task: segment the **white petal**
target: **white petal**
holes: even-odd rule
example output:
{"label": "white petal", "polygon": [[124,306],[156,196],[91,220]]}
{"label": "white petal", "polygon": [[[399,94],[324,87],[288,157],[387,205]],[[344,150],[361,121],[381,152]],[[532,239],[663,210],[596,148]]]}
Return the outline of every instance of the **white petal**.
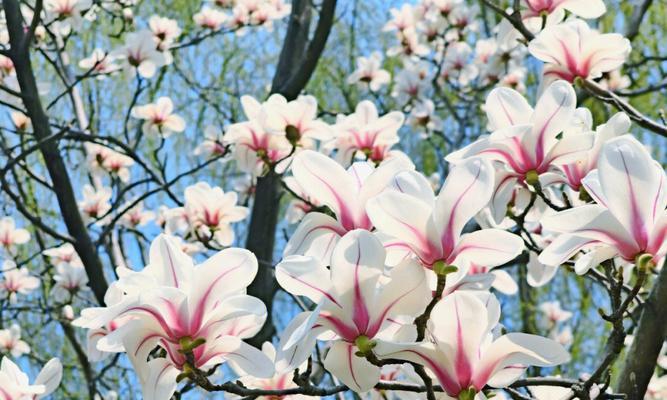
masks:
{"label": "white petal", "polygon": [[355,346],[345,342],[337,341],[330,349],[324,361],[325,368],[349,387],[357,393],[362,393],[371,389],[379,382],[380,376],[380,368],[372,364],[364,358],[355,355],[357,350]]}

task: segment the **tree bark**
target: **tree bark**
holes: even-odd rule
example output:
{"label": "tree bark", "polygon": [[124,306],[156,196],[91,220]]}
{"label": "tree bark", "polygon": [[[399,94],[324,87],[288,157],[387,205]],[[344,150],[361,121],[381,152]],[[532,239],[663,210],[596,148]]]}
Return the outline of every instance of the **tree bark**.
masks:
{"label": "tree bark", "polygon": [[10,39],[10,46],[9,55],[14,65],[21,92],[22,100],[33,127],[35,139],[43,142],[40,148],[59,206],[60,212],[69,234],[74,240],[73,245],[84,265],[89,279],[89,284],[98,302],[104,305],[104,296],[108,287],[103,270],[103,266],[96,249],[80,214],[70,178],[67,171],[67,167],[60,153],[57,140],[44,140],[51,136],[49,121],[40,100],[35,77],[31,64],[29,49],[30,31],[26,34],[23,24],[19,2],[15,0],[2,0]]}
{"label": "tree bark", "polygon": [[[308,40],[313,9],[311,0],[294,0],[286,35],[272,84],[271,93],[281,94],[288,100],[294,100],[305,87],[313,73],[327,41],[334,19],[336,0],[324,0],[321,6],[318,22],[312,38]],[[274,277],[273,256],[281,193],[281,176],[271,169],[265,176],[258,178],[246,245],[247,249],[253,252],[259,260],[259,269],[256,277],[248,288],[248,293],[262,300],[267,308],[269,317],[259,333],[247,342],[259,348],[263,342],[271,339],[275,332],[271,315],[274,296],[278,287]]]}
{"label": "tree bark", "polygon": [[655,282],[647,300],[642,307],[639,323],[636,329],[633,342],[627,353],[624,366],[619,377],[616,392],[626,394],[628,400],[638,400],[643,399],[649,382],[654,372],[658,357],[667,334],[667,314],[663,308],[667,302],[667,268],[663,267]]}

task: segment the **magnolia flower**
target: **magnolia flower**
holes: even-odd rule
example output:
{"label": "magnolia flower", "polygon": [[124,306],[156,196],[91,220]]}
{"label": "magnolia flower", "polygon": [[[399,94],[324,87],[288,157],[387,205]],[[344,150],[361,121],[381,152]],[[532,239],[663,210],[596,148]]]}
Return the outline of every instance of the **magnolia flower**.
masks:
{"label": "magnolia flower", "polygon": [[475,64],[471,62],[473,50],[466,42],[457,42],[450,45],[447,49],[442,68],[441,76],[445,77],[447,79],[455,79],[460,85],[465,86],[469,84],[472,80],[476,78],[478,74],[478,70]]}
{"label": "magnolia flower", "polygon": [[26,229],[16,228],[15,222],[12,217],[4,217],[0,219],[0,244],[6,251],[12,251],[16,245],[26,244],[30,239],[30,233]]}
{"label": "magnolia flower", "polygon": [[579,159],[584,152],[592,147],[595,138],[592,132],[566,136],[558,140],[558,136],[569,124],[575,112],[576,95],[571,85],[563,81],[556,81],[545,90],[533,109],[519,92],[506,88],[496,88],[487,97],[485,108],[489,122],[489,129],[494,131],[490,136],[484,137],[462,149],[449,155],[446,159],[452,162],[472,156],[480,156],[501,163],[507,170],[498,169],[495,188],[490,206],[495,223],[500,223],[505,216],[508,204],[512,197],[516,186],[526,184],[536,185],[543,182],[553,181],[553,171],[559,166]]}
{"label": "magnolia flower", "polygon": [[171,46],[176,38],[180,35],[181,31],[176,20],[171,19],[154,15],[150,17],[148,22],[150,29],[154,36],[158,49],[165,51]]}
{"label": "magnolia flower", "polygon": [[[565,17],[565,11],[580,18],[589,19],[597,18],[603,15],[606,11],[606,7],[603,0],[522,0],[521,8],[520,12],[522,21],[525,27],[535,35],[545,27],[553,26],[561,22]],[[519,40],[523,38],[520,32],[514,28],[508,20],[503,19],[498,27],[498,37],[500,42],[506,45],[516,46]]]}
{"label": "magnolia flower", "polygon": [[229,18],[227,14],[219,10],[213,9],[205,6],[193,16],[193,20],[197,26],[215,31],[219,30],[222,26]]}
{"label": "magnolia flower", "polygon": [[117,71],[120,67],[114,63],[118,56],[113,56],[98,48],[96,48],[89,57],[82,59],[77,66],[85,70],[93,70],[98,79],[103,79],[110,74]]}
{"label": "magnolia flower", "polygon": [[442,386],[448,399],[473,399],[486,385],[499,388],[506,387],[520,377],[526,367],[531,365],[544,367],[558,365],[569,361],[569,355],[561,345],[549,339],[538,336],[520,333],[510,333],[496,338],[492,331],[499,323],[500,311],[497,300],[490,302],[489,308],[475,295],[465,292],[456,292],[447,296],[434,307],[431,314],[430,340],[424,342],[399,344],[379,342],[374,350],[380,358],[396,358],[424,365]]}
{"label": "magnolia flower", "polygon": [[382,57],[381,53],[376,51],[372,53],[369,57],[358,57],[356,62],[357,64],[357,68],[347,79],[347,84],[353,84],[357,83],[361,85],[368,85],[370,90],[376,92],[383,86],[389,83],[391,78],[390,73],[381,68],[382,64]]}
{"label": "magnolia flower", "polygon": [[185,189],[185,211],[192,229],[196,232],[199,239],[204,241],[212,239],[222,246],[230,246],[234,240],[234,232],[230,224],[247,218],[248,212],[247,207],[236,206],[238,198],[236,192],[224,192],[220,187],[211,187],[207,182],[200,182]]}
{"label": "magnolia flower", "polygon": [[386,24],[383,29],[384,32],[391,31],[396,31],[400,32],[415,27],[417,21],[415,8],[410,4],[403,4],[401,8],[399,9],[394,8],[390,9],[391,19]]}
{"label": "magnolia flower", "polygon": [[62,363],[56,358],[51,359],[42,369],[32,385],[29,382],[29,377],[15,364],[9,358],[4,357],[0,364],[0,392],[3,396],[3,400],[15,400],[38,399],[44,398],[55,391],[58,387],[62,378]]}
{"label": "magnolia flower", "polygon": [[31,128],[31,121],[29,117],[23,113],[17,111],[13,111],[10,113],[10,117],[14,126],[15,126],[18,131],[24,132]]}
{"label": "magnolia flower", "polygon": [[420,62],[418,63],[407,63],[404,69],[397,74],[394,88],[392,92],[392,96],[397,98],[398,104],[406,104],[412,101],[420,100],[424,98],[430,84],[430,70],[429,66]]}
{"label": "magnolia flower", "polygon": [[185,128],[185,121],[179,116],[173,113],[173,103],[169,97],[161,97],[157,99],[156,103],[152,103],[141,106],[137,106],[132,109],[132,117],[145,120],[142,126],[143,132],[148,135],[153,134],[158,134],[165,138],[176,132],[176,133],[183,132]]}
{"label": "magnolia flower", "polygon": [[150,78],[154,76],[157,68],[164,66],[167,61],[163,53],[157,50],[153,34],[150,30],[143,30],[126,34],[125,44],[119,48],[111,52],[110,55],[115,58],[121,59],[125,65],[124,66],[129,72],[132,77],[137,71],[142,78]]}
{"label": "magnolia flower", "polygon": [[[298,386],[293,380],[294,373],[292,368],[285,368],[281,370],[279,368],[271,378],[258,378],[247,375],[239,379],[246,387],[267,390],[283,390],[297,388]],[[273,364],[279,361],[280,355],[271,342],[265,342],[262,346],[262,351]],[[281,400],[319,400],[320,396],[315,396],[295,394],[296,395],[289,395],[279,396]],[[275,396],[259,396],[257,400],[274,400]],[[307,365],[302,365],[298,368],[303,371]],[[234,396],[230,396],[230,398],[241,398]]]}
{"label": "magnolia flower", "polygon": [[218,127],[213,125],[209,125],[204,128],[204,140],[194,149],[194,155],[203,155],[207,157],[222,156],[226,155],[227,149],[223,142],[223,135],[221,129]]}
{"label": "magnolia flower", "polygon": [[365,100],[358,104],[354,113],[347,116],[339,115],[334,130],[336,137],[330,144],[336,151],[336,160],[343,165],[349,165],[357,158],[363,157],[376,163],[383,161],[389,155],[391,146],[399,142],[398,132],[404,121],[404,116],[402,112],[394,111],[380,117],[376,108],[372,102]]}
{"label": "magnolia flower", "polygon": [[17,294],[27,295],[40,286],[40,281],[38,278],[30,276],[27,267],[18,268],[14,262],[10,261],[5,261],[2,265],[2,279],[0,279],[0,298],[9,298],[10,303],[15,303],[16,301]]}
{"label": "magnolia flower", "polygon": [[588,174],[583,180],[583,185],[587,192],[597,203],[573,208],[543,219],[542,224],[548,230],[561,233],[540,255],[539,260],[546,265],[560,265],[584,248],[591,250],[577,259],[575,263],[576,272],[582,274],[604,261],[618,256],[630,263],[638,262],[643,257],[647,257],[644,261],[657,266],[661,265],[667,253],[667,195],[665,171],[650,155],[643,145],[629,134],[607,141],[602,147],[598,161],[598,169]]}
{"label": "magnolia flower", "polygon": [[465,225],[488,204],[493,190],[493,168],[488,161],[476,157],[454,166],[439,193],[435,196],[429,181],[419,173],[410,171],[398,174],[394,179],[393,190],[389,190],[370,200],[365,207],[371,221],[378,231],[386,236],[384,244],[390,255],[391,263],[396,263],[407,257],[415,256],[423,266],[439,274],[444,266],[455,266],[459,271],[448,279],[448,283],[454,284],[465,275],[471,263],[488,267],[498,266],[510,261],[522,252],[524,246],[520,237],[499,229],[484,229],[462,235]]}
{"label": "magnolia flower", "polygon": [[392,56],[402,56],[414,59],[428,55],[429,51],[429,47],[422,43],[421,44],[420,38],[417,32],[414,28],[409,28],[402,31],[399,35],[400,43],[398,46],[391,48],[387,51],[387,55]]}
{"label": "magnolia flower", "polygon": [[85,291],[89,289],[87,285],[89,280],[86,272],[83,266],[65,263],[61,263],[56,266],[56,273],[54,277],[55,284],[51,290],[51,294],[57,302],[67,302],[75,295],[81,291]]}
{"label": "magnolia flower", "polygon": [[318,305],[317,311],[300,313],[286,329],[280,343],[291,365],[298,365],[310,355],[318,336],[325,332],[332,332],[335,338],[324,361],[325,368],[349,387],[357,392],[369,391],[380,379],[380,368],[372,364],[364,357],[382,339],[391,340],[396,332],[396,318],[402,315],[412,316],[422,312],[429,300],[427,281],[422,268],[416,263],[409,261],[393,268],[389,279],[384,279],[385,253],[381,243],[369,231],[355,230],[346,234],[337,244],[331,257],[331,270],[327,269],[326,264],[314,257],[294,256],[285,258],[276,268],[276,278],[281,286],[291,294],[305,296]]}
{"label": "magnolia flower", "polygon": [[299,96],[296,100],[288,101],[280,94],[273,94],[264,105],[264,112],[261,117],[263,126],[269,133],[285,137],[292,145],[301,145],[302,147],[309,148],[313,147],[313,139],[320,140],[327,140],[331,138],[331,131],[329,126],[325,123],[317,118],[317,100],[312,96]]}
{"label": "magnolia flower", "polygon": [[86,143],[85,147],[88,165],[94,175],[105,172],[118,177],[122,182],[127,183],[130,178],[130,172],[129,168],[134,164],[134,159],[124,154],[115,151],[108,147],[94,143]]}
{"label": "magnolia flower", "polygon": [[57,20],[64,20],[61,22],[57,22],[58,31],[64,35],[68,34],[72,28],[78,29],[83,21],[82,16],[87,10],[91,8],[93,4],[93,0],[46,0],[44,3],[44,8],[50,19]]}
{"label": "magnolia flower", "polygon": [[[113,284],[121,290],[121,299],[109,307],[86,309],[73,325],[96,329],[120,317],[130,317],[129,321],[97,342],[97,350],[112,352],[126,351],[137,373],[145,400],[164,400],[171,397],[177,387],[176,376],[194,367],[204,370],[224,362],[232,364],[236,370],[249,372],[258,377],[268,378],[274,375],[273,363],[262,353],[241,340],[255,335],[266,319],[266,308],[260,300],[243,294],[257,273],[257,260],[253,254],[243,249],[225,249],[198,266],[194,265],[192,259],[180,250],[178,244],[170,237],[161,234],[151,245],[148,265],[140,272],[125,270],[119,272],[120,279]],[[157,345],[166,351],[165,357],[147,361],[148,356]]]}
{"label": "magnolia flower", "polygon": [[[142,226],[146,224],[155,218],[155,213],[149,210],[144,210],[143,202],[139,202],[133,206],[128,210],[124,212],[120,220],[121,224],[129,228],[136,228]],[[125,210],[126,206],[125,206],[120,207]]]}
{"label": "magnolia flower", "polygon": [[307,214],[285,246],[284,255],[310,255],[323,260],[328,260],[336,243],[346,232],[356,229],[373,229],[365,208],[366,202],[389,186],[395,174],[403,170],[415,168],[407,159],[399,158],[391,159],[374,169],[368,162],[356,162],[346,170],[342,166],[323,154],[314,151],[306,150],[296,156],[292,165],[292,172],[298,184],[308,196],[318,204],[327,206],[334,214],[336,219],[322,212],[311,212]]}
{"label": "magnolia flower", "polygon": [[105,221],[99,219],[102,218],[111,210],[110,200],[112,196],[112,191],[111,187],[97,187],[87,184],[83,186],[83,200],[79,201],[78,206],[86,219],[94,220],[98,220],[97,223],[102,225]]}
{"label": "magnolia flower", "polygon": [[619,68],[624,62],[631,50],[630,41],[618,33],[602,34],[588,26],[583,20],[573,19],[560,24],[548,27],[529,43],[529,50],[532,55],[546,63],[543,70],[545,83],[558,79],[562,79],[572,82],[577,78],[599,78],[602,74]]}
{"label": "magnolia flower", "polygon": [[435,105],[431,99],[423,99],[415,104],[411,111],[408,119],[410,124],[415,127],[419,127],[424,129],[427,131],[432,131],[442,127],[442,121],[439,116],[435,112]]}
{"label": "magnolia flower", "polygon": [[[581,154],[580,158],[569,163],[558,166],[562,170],[565,180],[555,179],[568,184],[574,190],[579,190],[582,186],[582,181],[586,175],[596,168],[601,148],[604,143],[613,138],[628,133],[631,122],[629,118],[626,114],[621,112],[616,114],[606,123],[597,127],[593,146],[590,151]],[[582,132],[577,132],[571,133],[566,130],[564,136],[574,135],[576,138]],[[586,110],[587,118],[591,122],[590,111]],[[588,132],[591,128],[588,122],[584,132]]]}
{"label": "magnolia flower", "polygon": [[12,357],[17,358],[30,352],[30,346],[25,342],[21,340],[21,328],[16,324],[12,324],[10,328],[0,330],[0,352],[11,354]]}
{"label": "magnolia flower", "polygon": [[248,121],[232,124],[228,129],[223,138],[225,144],[234,146],[233,151],[238,167],[244,172],[255,173],[257,169],[265,164],[272,165],[288,157],[292,147],[285,136],[270,134],[263,125],[264,109],[269,102],[273,101],[273,96],[263,105],[250,96],[242,96],[241,103],[243,110]]}
{"label": "magnolia flower", "polygon": [[552,326],[560,322],[563,322],[568,320],[572,317],[572,313],[568,311],[563,310],[560,305],[560,302],[556,301],[549,302],[544,302],[538,306],[539,309],[545,316],[549,322],[549,325]]}
{"label": "magnolia flower", "polygon": [[603,0],[522,0],[523,5],[527,8],[522,13],[522,18],[541,17],[546,14],[559,13],[563,15],[565,10],[576,16],[587,19],[598,18],[606,12],[606,8]]}
{"label": "magnolia flower", "polygon": [[60,264],[70,264],[79,266],[83,266],[82,262],[71,243],[66,243],[60,246],[44,250],[42,254],[48,257],[50,262],[53,266],[57,266]]}

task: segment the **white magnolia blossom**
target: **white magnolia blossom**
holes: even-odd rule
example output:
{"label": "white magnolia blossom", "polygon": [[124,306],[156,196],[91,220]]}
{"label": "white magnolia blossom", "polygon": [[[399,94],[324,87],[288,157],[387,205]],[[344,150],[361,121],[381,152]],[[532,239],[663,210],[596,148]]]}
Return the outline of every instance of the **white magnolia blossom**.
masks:
{"label": "white magnolia blossom", "polygon": [[86,143],[85,148],[87,156],[87,161],[91,172],[98,175],[102,173],[106,173],[116,177],[125,183],[129,182],[130,176],[130,169],[134,164],[134,159],[126,155],[116,151],[108,147],[94,143]]}
{"label": "white magnolia blossom", "polygon": [[4,356],[0,364],[0,392],[3,396],[3,400],[15,400],[38,399],[44,398],[54,392],[58,387],[62,379],[63,368],[59,359],[55,358],[46,363],[32,384],[31,385],[28,375],[23,372],[19,367],[8,358]]}
{"label": "white magnolia blossom", "polygon": [[87,184],[83,186],[83,199],[78,204],[79,208],[86,219],[90,221],[95,221],[99,226],[107,222],[105,217],[111,209],[111,205],[110,201],[112,196],[112,191],[111,187],[105,186],[94,186]]}
{"label": "white magnolia blossom", "polygon": [[169,48],[179,36],[181,32],[177,21],[169,18],[154,15],[150,17],[148,22],[150,29],[154,36],[158,49],[162,51],[168,50]]}
{"label": "white magnolia blossom", "polygon": [[26,267],[18,267],[14,262],[6,260],[2,265],[0,279],[0,298],[8,298],[11,303],[16,303],[18,294],[27,295],[40,286],[40,282],[39,278],[30,275],[30,273]]}
{"label": "white magnolia blossom", "polygon": [[30,233],[25,229],[16,227],[14,219],[11,217],[4,217],[0,219],[0,246],[7,251],[13,251],[17,245],[22,245],[27,243],[30,239]]}
{"label": "white magnolia blossom", "polygon": [[10,354],[14,358],[22,357],[22,355],[30,353],[30,346],[25,341],[21,340],[21,330],[20,326],[16,324],[12,324],[9,328],[0,330],[0,352]]}
{"label": "white magnolia blossom", "polygon": [[[107,307],[85,309],[73,324],[91,329],[98,329],[119,318],[129,318],[122,326],[108,333],[96,342],[97,350],[107,352],[126,352],[138,376],[145,400],[165,400],[170,398],[177,388],[176,376],[189,368],[205,369],[224,362],[230,363],[236,370],[262,378],[269,378],[274,375],[274,367],[266,355],[241,340],[256,335],[266,318],[266,308],[261,301],[243,293],[256,274],[258,266],[255,256],[247,250],[234,248],[222,251],[197,266],[169,236],[161,235],[151,243],[149,263],[142,271],[137,272],[121,268],[118,272],[121,278],[111,286],[106,299]],[[157,345],[166,351],[166,356],[147,361],[148,356]]]}
{"label": "white magnolia blossom", "polygon": [[165,138],[169,137],[172,133],[179,133],[184,131],[186,124],[183,118],[173,113],[174,106],[172,100],[168,97],[159,97],[156,102],[140,106],[135,106],[132,110],[132,117],[144,120],[142,127],[144,134],[151,135],[156,134]]}
{"label": "white magnolia blossom", "polygon": [[354,113],[349,115],[339,115],[333,129],[336,138],[326,146],[330,149],[336,151],[336,160],[343,165],[347,166],[357,159],[367,159],[378,164],[390,156],[392,146],[399,142],[398,130],[402,127],[405,118],[402,112],[395,111],[379,116],[376,106],[371,101],[362,101],[357,106]]}
{"label": "white magnolia blossom", "polygon": [[368,57],[358,57],[356,63],[357,63],[357,67],[347,79],[347,84],[358,84],[363,86],[367,85],[370,90],[376,92],[383,86],[389,83],[391,79],[390,73],[382,68],[382,56],[380,52],[374,52]]}
{"label": "white magnolia blossom", "polygon": [[127,209],[123,214],[120,220],[121,224],[129,228],[137,228],[145,225],[149,222],[155,219],[155,213],[149,210],[145,210],[144,207],[143,202],[138,202],[132,206],[128,209],[126,205],[121,206],[122,211],[123,210]]}
{"label": "white magnolia blossom", "polygon": [[165,55],[157,49],[153,34],[150,30],[143,30],[135,32],[128,33],[125,38],[125,44],[110,53],[111,56],[118,59],[122,66],[130,76],[134,76],[137,72],[142,78],[152,78],[155,74],[158,68],[164,66],[167,62]]}
{"label": "white magnolia blossom", "polygon": [[207,182],[200,182],[185,189],[185,203],[184,207],[187,223],[198,239],[204,241],[213,240],[221,246],[230,246],[234,240],[234,232],[231,224],[247,218],[248,208],[237,205],[238,196],[236,192],[231,191],[225,193],[220,187],[211,187]]}
{"label": "white magnolia blossom", "polygon": [[587,23],[578,19],[572,19],[563,23],[548,27],[529,43],[529,50],[532,55],[546,63],[543,70],[545,84],[561,78],[571,83],[577,78],[599,78],[603,73],[615,70],[624,63],[631,50],[631,42],[620,34],[615,33],[603,34],[589,27]]}
{"label": "white magnolia blossom", "polygon": [[55,285],[52,287],[51,294],[57,302],[69,302],[72,297],[83,291],[88,291],[89,289],[87,285],[89,280],[86,272],[83,266],[75,264],[65,263],[61,263],[56,266],[56,272],[54,276]]}
{"label": "white magnolia blossom", "polygon": [[103,79],[108,75],[117,71],[121,68],[115,62],[119,56],[115,55],[112,55],[99,48],[95,48],[89,57],[80,60],[78,66],[86,71],[91,70],[96,74],[98,79]]}
{"label": "white magnolia blossom", "polygon": [[50,262],[53,266],[57,266],[60,264],[71,264],[79,266],[83,266],[82,262],[76,251],[74,247],[71,243],[66,243],[60,246],[44,250],[42,254],[48,257]]}

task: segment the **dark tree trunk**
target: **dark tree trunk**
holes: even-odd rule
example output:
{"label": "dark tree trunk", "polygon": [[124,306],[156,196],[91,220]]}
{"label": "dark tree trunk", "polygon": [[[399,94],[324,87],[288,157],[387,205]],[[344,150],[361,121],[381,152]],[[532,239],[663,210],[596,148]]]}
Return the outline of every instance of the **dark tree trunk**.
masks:
{"label": "dark tree trunk", "polygon": [[625,362],[617,384],[617,393],[627,394],[627,400],[638,400],[643,399],[649,382],[654,372],[658,357],[667,334],[667,313],[664,308],[667,303],[667,267],[663,267],[654,283],[653,287],[647,300],[642,307],[639,323],[635,330],[633,343],[627,353]]}

